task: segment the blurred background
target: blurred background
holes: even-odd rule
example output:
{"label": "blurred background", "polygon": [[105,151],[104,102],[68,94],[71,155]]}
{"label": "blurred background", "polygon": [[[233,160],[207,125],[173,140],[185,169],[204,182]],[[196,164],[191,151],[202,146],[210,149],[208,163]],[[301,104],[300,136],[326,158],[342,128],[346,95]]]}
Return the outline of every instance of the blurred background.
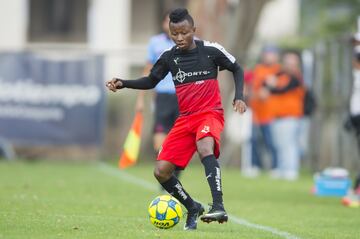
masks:
{"label": "blurred background", "polygon": [[[353,53],[352,36],[360,30],[360,4],[358,0],[200,0],[194,1],[176,0],[0,0],[0,141],[2,158],[94,160],[99,159],[117,159],[120,153],[133,118],[137,91],[125,90],[115,94],[106,92],[103,83],[113,77],[134,78],[141,76],[147,57],[147,45],[150,37],[161,32],[161,23],[165,12],[176,7],[186,7],[194,18],[197,29],[196,35],[201,39],[218,42],[234,55],[245,70],[247,96],[250,103],[255,69],[261,58],[261,54],[268,50],[280,53],[287,50],[296,51],[301,60],[302,79],[305,87],[311,91],[316,105],[309,115],[302,115],[303,123],[299,133],[302,167],[315,171],[331,166],[338,166],[353,169],[359,166],[359,157],[354,133],[345,131],[344,126],[349,110],[349,101],[352,90],[352,63]],[[231,111],[233,84],[229,73],[220,73],[219,78],[228,125],[223,134],[222,164],[239,167],[245,174],[252,175],[251,169],[258,167],[265,170],[270,169],[271,156],[264,143],[256,134],[251,116],[234,116]],[[146,95],[148,104],[145,114],[145,119],[139,161],[150,161],[155,158],[152,147],[152,95]],[[261,166],[255,165],[252,154],[254,137],[258,144],[258,153],[263,156]]]}

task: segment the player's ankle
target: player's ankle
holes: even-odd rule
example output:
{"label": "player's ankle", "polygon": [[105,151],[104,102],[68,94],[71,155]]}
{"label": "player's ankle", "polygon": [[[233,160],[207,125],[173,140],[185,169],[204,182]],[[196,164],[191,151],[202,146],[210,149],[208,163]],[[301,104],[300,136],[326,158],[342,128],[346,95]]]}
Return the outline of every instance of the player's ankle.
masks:
{"label": "player's ankle", "polygon": [[212,207],[222,209],[224,209],[224,205],[222,201],[218,202],[213,202]]}
{"label": "player's ankle", "polygon": [[193,203],[191,207],[190,207],[186,209],[190,212],[193,212],[196,211],[194,212],[198,211],[201,205],[201,204],[195,201],[193,201]]}

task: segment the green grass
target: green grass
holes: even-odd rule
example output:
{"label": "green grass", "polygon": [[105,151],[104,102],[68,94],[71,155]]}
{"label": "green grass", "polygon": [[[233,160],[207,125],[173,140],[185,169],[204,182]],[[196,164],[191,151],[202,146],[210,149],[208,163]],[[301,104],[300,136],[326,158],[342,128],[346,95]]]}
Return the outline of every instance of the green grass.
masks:
{"label": "green grass", "polygon": [[[159,230],[151,225],[147,216],[147,207],[151,200],[160,193],[156,188],[148,189],[124,179],[115,169],[104,167],[97,163],[51,162],[42,161],[30,162],[21,161],[13,162],[0,161],[0,238],[143,238],[277,238],[285,238],[266,231],[247,227],[231,221],[224,225],[199,223],[197,232],[186,232],[182,230],[184,220],[177,226],[169,230]],[[360,238],[360,209],[351,209],[341,206],[339,198],[320,198],[309,194],[313,179],[309,175],[305,175],[297,182],[287,182],[271,180],[265,176],[255,179],[244,179],[237,169],[223,169],[223,179],[225,206],[231,215],[260,225],[267,226],[289,233],[299,238]],[[192,164],[182,175],[183,186],[196,198],[205,203],[210,202],[210,195],[201,165]],[[140,181],[144,180],[152,184],[156,183],[152,175],[152,165],[139,165],[126,171],[127,175],[135,176]]]}

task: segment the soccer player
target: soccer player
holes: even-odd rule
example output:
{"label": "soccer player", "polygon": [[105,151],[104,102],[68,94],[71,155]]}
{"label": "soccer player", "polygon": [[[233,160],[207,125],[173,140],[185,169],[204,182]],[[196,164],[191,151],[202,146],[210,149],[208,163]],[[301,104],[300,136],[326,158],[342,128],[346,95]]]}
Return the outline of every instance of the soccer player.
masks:
{"label": "soccer player", "polygon": [[185,169],[192,157],[196,150],[204,167],[207,180],[210,187],[213,203],[209,211],[202,216],[201,220],[205,222],[217,221],[221,223],[228,221],[228,217],[223,204],[223,195],[222,191],[220,167],[217,159],[220,153],[220,137],[224,124],[224,117],[217,77],[218,70],[227,69],[233,73],[235,84],[235,95],[233,103],[234,110],[241,113],[245,112],[246,106],[243,100],[243,71],[234,57],[218,44],[194,39],[195,28],[193,19],[186,9],[180,8],[170,12],[170,35],[177,46],[165,51],[154,65],[149,75],[135,80],[126,80],[115,78],[107,82],[107,87],[114,92],[121,88],[144,89],[152,89],[168,72],[172,74],[178,100],[180,115],[164,142],[156,162],[154,175],[161,185],[184,205],[188,212],[184,230],[193,230],[197,228],[197,218],[205,212],[201,204],[193,200],[173,173],[176,168]]}

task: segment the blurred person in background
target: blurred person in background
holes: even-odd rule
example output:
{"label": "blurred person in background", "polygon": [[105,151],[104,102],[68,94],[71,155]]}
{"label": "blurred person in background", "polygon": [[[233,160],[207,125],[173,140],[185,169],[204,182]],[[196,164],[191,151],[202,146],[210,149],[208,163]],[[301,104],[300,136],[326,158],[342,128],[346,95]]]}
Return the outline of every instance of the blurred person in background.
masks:
{"label": "blurred person in background", "polygon": [[263,141],[267,150],[270,154],[271,160],[271,167],[270,176],[276,178],[278,177],[278,162],[277,153],[273,141],[271,129],[271,125],[274,118],[272,110],[273,110],[271,95],[264,91],[264,83],[268,76],[276,74],[280,71],[281,67],[279,63],[279,49],[275,46],[270,46],[270,45],[263,48],[260,59],[261,62],[255,66],[252,77],[253,78],[250,85],[249,96],[249,105],[252,111],[253,118],[253,122],[251,144],[251,155],[252,167],[248,170],[243,171],[245,176],[253,177],[259,175],[259,170],[263,168],[263,155],[261,147]]}
{"label": "blurred person in background", "polygon": [[287,180],[295,180],[299,177],[300,159],[300,144],[298,135],[299,131],[301,117],[303,117],[304,89],[301,70],[301,61],[298,53],[294,51],[288,51],[283,54],[282,61],[282,70],[277,74],[268,76],[265,82],[264,95],[268,94],[272,96],[273,102],[274,121],[271,128],[273,140],[276,150],[279,162],[280,177]]}
{"label": "blurred person in background", "polygon": [[[349,116],[346,126],[348,130],[353,130],[355,134],[359,151],[360,154],[360,31],[354,35],[352,40],[353,50],[353,84],[352,91],[350,99]],[[360,195],[360,171],[354,182],[353,188],[355,193]]]}
{"label": "blurred person in background", "polygon": [[[154,90],[154,111],[153,140],[153,149],[157,155],[167,135],[174,124],[176,119],[179,115],[177,98],[176,96],[175,87],[172,78],[171,73],[168,73],[163,80],[160,81],[156,86]],[[148,47],[147,62],[142,73],[145,76],[149,75],[151,69],[163,52],[168,49],[172,48],[175,44],[169,35],[169,11],[163,16],[162,27],[163,32],[152,37],[149,42]],[[144,109],[144,101],[145,91],[140,91],[137,99],[135,111],[142,112]],[[179,177],[181,171],[175,169],[174,176]]]}
{"label": "blurred person in background", "polygon": [[201,220],[208,223],[214,221],[221,223],[228,221],[228,215],[224,209],[220,166],[217,159],[220,154],[220,135],[224,126],[224,111],[222,107],[220,91],[217,79],[218,70],[227,69],[233,73],[235,88],[235,96],[233,102],[233,110],[240,113],[246,112],[246,105],[243,100],[243,72],[236,59],[219,44],[194,39],[195,28],[193,19],[186,9],[179,8],[170,13],[170,35],[176,45],[172,48],[165,51],[155,63],[148,76],[133,80],[126,80],[114,78],[106,84],[109,90],[115,92],[119,89],[125,88],[138,89],[153,89],[170,71],[173,76],[177,94],[180,114],[162,146],[155,165],[154,175],[159,182],[166,190],[170,194],[180,201],[186,208],[188,212],[184,230],[195,230],[197,226],[197,220],[204,212],[203,206],[197,202],[186,192],[178,178],[173,175],[174,170],[178,168],[185,169],[193,155],[197,151],[204,167],[206,176],[211,192],[213,203],[209,211],[202,216]]}

